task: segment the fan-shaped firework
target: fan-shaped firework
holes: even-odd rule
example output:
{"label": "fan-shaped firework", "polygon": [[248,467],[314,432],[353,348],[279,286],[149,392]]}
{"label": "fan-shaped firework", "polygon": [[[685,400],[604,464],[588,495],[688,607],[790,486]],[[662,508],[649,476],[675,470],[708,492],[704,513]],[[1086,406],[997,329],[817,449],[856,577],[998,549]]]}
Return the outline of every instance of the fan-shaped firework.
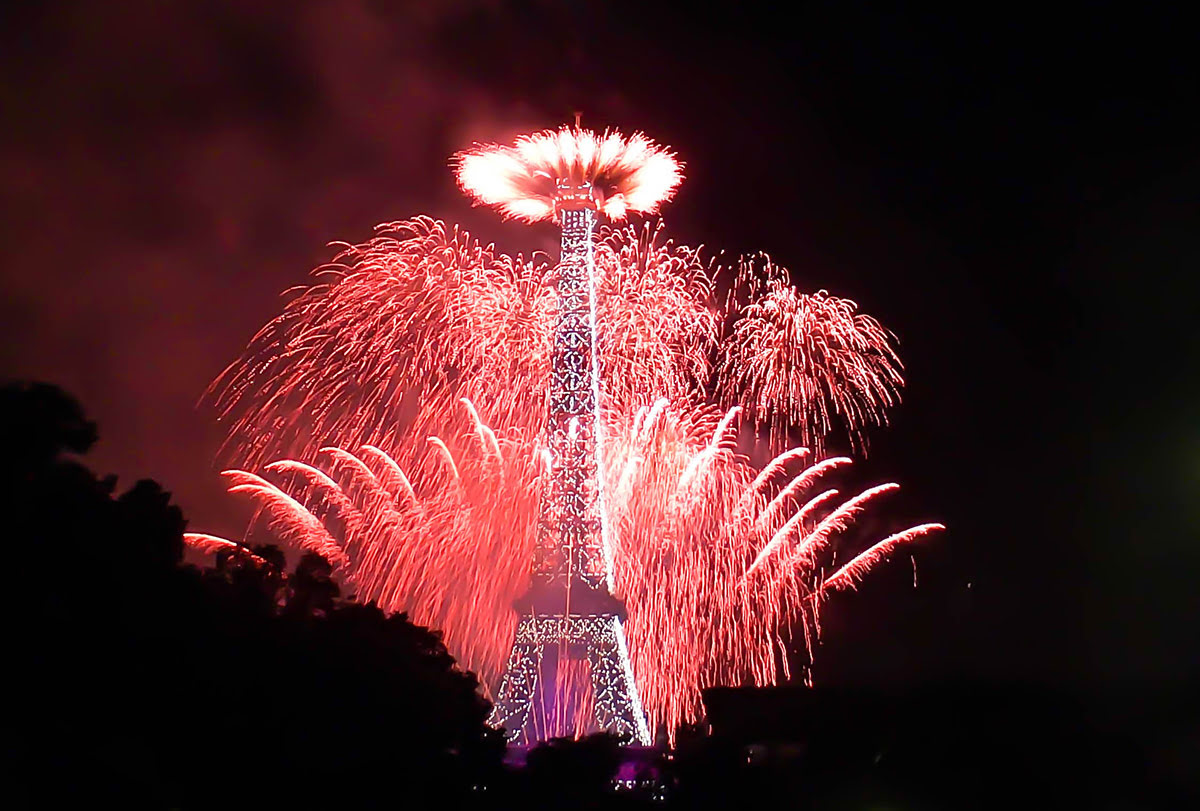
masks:
{"label": "fan-shaped firework", "polygon": [[[819,596],[826,585],[848,586],[896,546],[940,526],[926,524],[885,540],[823,580],[821,574],[857,513],[896,485],[881,485],[844,500],[821,483],[844,459],[803,467],[799,450],[780,455],[760,476],[732,446],[737,410],[722,416],[705,407],[677,410],[662,400],[638,410],[627,424],[611,426],[605,452],[617,596],[627,604],[630,652],[639,687],[652,722],[668,730],[699,715],[701,688],[732,681],[775,683],[787,669],[786,640],[794,626],[815,629]],[[360,599],[378,601],[386,610],[406,610],[418,622],[442,629],[455,657],[494,684],[507,655],[517,616],[512,604],[528,587],[537,497],[545,475],[535,444],[493,436],[483,424],[467,419],[453,440],[429,444],[423,460],[426,470],[415,490],[396,461],[374,447],[363,447],[357,456],[329,447],[322,454],[328,474],[293,461],[270,465],[280,484],[249,490],[238,484],[248,474],[231,470],[232,492],[244,492],[271,514],[275,527],[308,549],[327,544],[327,523],[341,526],[341,554],[332,557]]]}
{"label": "fan-shaped firework", "polygon": [[613,219],[623,219],[628,211],[652,214],[682,181],[681,166],[674,156],[638,132],[626,140],[619,132],[605,132],[602,136],[587,130],[564,127],[556,131],[548,130],[519,138],[513,146],[480,145],[456,156],[458,182],[462,190],[478,202],[496,207],[506,216],[531,222],[551,219],[564,187],[599,197],[601,211]]}
{"label": "fan-shaped firework", "polygon": [[[421,218],[382,226],[373,240],[343,251],[254,338],[245,356],[217,380],[218,402],[230,422],[230,452],[239,465],[261,469],[270,479],[230,470],[231,492],[250,497],[283,540],[327,555],[358,595],[445,631],[452,652],[494,687],[513,638],[513,602],[528,586],[539,498],[547,477],[543,443],[555,301],[546,284],[556,269],[541,259],[504,256],[438,221]],[[715,305],[715,270],[693,249],[664,242],[656,227],[602,232],[596,251],[605,507],[617,597],[626,603],[630,655],[643,702],[653,722],[665,730],[697,717],[702,687],[729,682],[771,683],[787,675],[787,647],[810,638],[823,588],[852,586],[876,561],[938,525],[923,525],[889,537],[825,578],[857,513],[896,486],[883,485],[847,499],[822,482],[849,459],[814,459],[802,448],[787,450],[759,471],[736,446],[740,422],[798,427],[818,443],[836,414],[852,435],[896,402],[902,381],[885,331],[850,303],[821,293],[807,297],[788,287],[786,271],[769,265],[756,283],[745,263],[727,309]],[[740,405],[724,413],[705,403],[711,398]]]}

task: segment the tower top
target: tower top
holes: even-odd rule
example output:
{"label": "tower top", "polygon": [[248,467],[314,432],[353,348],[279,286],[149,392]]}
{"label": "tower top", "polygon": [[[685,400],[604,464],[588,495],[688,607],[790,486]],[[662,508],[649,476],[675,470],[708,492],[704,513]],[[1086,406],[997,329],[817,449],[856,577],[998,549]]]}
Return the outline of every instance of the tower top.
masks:
{"label": "tower top", "polygon": [[551,219],[563,208],[592,208],[615,220],[623,219],[629,211],[653,214],[672,195],[682,180],[682,166],[673,153],[638,132],[627,138],[617,131],[607,130],[601,134],[578,127],[579,113],[575,127],[566,126],[519,137],[512,145],[476,144],[473,148],[456,154],[452,160],[460,188],[477,203],[497,207],[503,216],[533,222]]}

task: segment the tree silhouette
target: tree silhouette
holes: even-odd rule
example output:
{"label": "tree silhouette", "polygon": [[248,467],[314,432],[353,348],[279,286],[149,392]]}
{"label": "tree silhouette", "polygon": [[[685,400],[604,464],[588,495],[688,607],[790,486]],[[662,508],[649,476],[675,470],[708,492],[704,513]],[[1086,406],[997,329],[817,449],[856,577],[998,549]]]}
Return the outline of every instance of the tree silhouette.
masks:
{"label": "tree silhouette", "polygon": [[411,804],[458,804],[485,773],[496,773],[503,745],[484,722],[489,709],[472,674],[460,672],[437,634],[373,607],[342,601],[328,562],[307,554],[287,573],[284,555],[274,547],[218,556],[214,567],[201,569],[182,564],[184,519],[160,485],[144,480],[117,496],[114,478],[99,479],[69,455],[86,452],[97,436],[78,403],[50,385],[13,384],[0,387],[0,424],[9,459],[0,471],[10,568],[4,628],[14,681],[8,759],[16,778],[10,795],[23,805],[114,802],[164,807]]}
{"label": "tree silhouette", "polygon": [[57,462],[63,452],[81,454],[90,449],[97,439],[96,425],[87,420],[80,405],[76,400],[52,385],[41,383],[12,383],[0,387],[0,412],[5,418],[2,430],[6,452],[11,462],[5,470],[6,475],[20,475]]}
{"label": "tree silhouette", "polygon": [[288,580],[288,592],[285,613],[289,615],[323,617],[330,615],[333,611],[340,590],[333,578],[333,569],[330,563],[318,554],[309,552],[302,557]]}
{"label": "tree silhouette", "polygon": [[613,807],[618,802],[610,789],[621,761],[619,740],[611,735],[597,734],[580,739],[562,738],[549,741],[529,752],[525,772],[522,776],[525,792],[534,805],[541,807],[557,805],[561,807]]}

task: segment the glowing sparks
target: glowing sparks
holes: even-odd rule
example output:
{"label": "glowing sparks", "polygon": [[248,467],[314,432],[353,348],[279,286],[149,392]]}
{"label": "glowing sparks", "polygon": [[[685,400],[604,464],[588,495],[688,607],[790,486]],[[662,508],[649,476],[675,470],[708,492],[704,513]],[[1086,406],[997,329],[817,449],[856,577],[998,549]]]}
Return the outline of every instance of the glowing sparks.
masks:
{"label": "glowing sparks", "polygon": [[241,555],[258,565],[266,565],[266,561],[248,548],[241,544],[218,536],[204,533],[183,533],[183,540],[185,545],[202,553],[211,554],[229,552]]}
{"label": "glowing sparks", "polygon": [[[622,636],[651,726],[668,730],[699,717],[701,688],[726,683],[770,684],[787,677],[789,649],[815,637],[820,599],[829,590],[850,587],[894,550],[942,527],[929,523],[891,535],[825,578],[823,573],[845,557],[856,517],[895,484],[884,484],[845,499],[823,481],[851,466],[848,457],[821,458],[826,436],[838,428],[858,443],[866,426],[884,423],[904,384],[889,333],[847,299],[795,291],[784,268],[743,261],[723,306],[716,285],[724,273],[691,248],[665,241],[660,226],[602,230],[595,246],[600,468],[605,550],[615,595],[628,610]],[[358,597],[442,630],[451,652],[494,690],[518,629],[514,601],[529,590],[541,499],[556,469],[546,435],[557,300],[551,282],[558,268],[541,258],[509,257],[436,220],[422,217],[381,226],[374,240],[346,248],[253,339],[245,356],[214,383],[238,464],[272,476],[226,470],[230,492],[253,499],[270,530],[286,543],[326,555]],[[645,138],[564,129],[521,138],[512,147],[481,147],[457,156],[459,184],[478,201],[526,221],[553,217],[564,188],[583,192],[608,217],[655,209],[680,183],[679,162]],[[787,446],[759,470],[748,460],[757,441],[739,435],[743,424],[767,428],[770,445],[798,437],[808,448]],[[197,536],[195,548],[226,548]]]}
{"label": "glowing sparks", "polygon": [[837,428],[845,430],[853,441],[861,444],[861,428],[886,423],[886,410],[900,401],[902,364],[894,351],[889,333],[872,317],[857,312],[857,303],[832,296],[823,290],[811,295],[799,292],[790,285],[787,271],[767,260],[760,270],[751,262],[742,263],[737,294],[748,301],[728,341],[723,343],[720,375],[723,391],[732,402],[740,403],[753,415],[756,426],[769,428],[774,439],[785,439],[790,429],[798,430],[801,440],[821,451],[824,437]]}
{"label": "glowing sparks", "polygon": [[[626,427],[612,426],[605,446],[616,593],[626,604],[630,656],[642,699],[653,724],[667,729],[698,717],[702,687],[746,679],[763,685],[777,681],[792,626],[816,626],[816,600],[823,589],[848,587],[893,549],[939,527],[931,524],[889,537],[822,582],[821,572],[841,538],[867,503],[897,486],[889,484],[871,488],[838,505],[834,488],[812,495],[810,490],[827,472],[850,463],[842,458],[822,461],[775,485],[764,483],[746,460],[725,447],[736,412],[718,417],[710,408],[660,408],[652,421],[643,410]],[[407,480],[395,459],[376,448],[363,448],[356,459],[373,473],[370,479],[344,461],[346,452],[331,454],[329,479],[341,482],[333,493],[313,474],[298,476],[295,485],[309,500],[288,499],[274,486],[248,490],[297,544],[314,550],[329,542],[321,511],[345,512],[347,500],[361,519],[343,524],[342,541],[331,559],[344,560],[349,584],[359,596],[443,630],[455,657],[493,684],[503,666],[517,618],[512,603],[528,589],[538,494],[546,476],[536,441],[496,439],[505,450],[499,461],[469,415],[454,441],[438,441],[414,466],[427,470],[416,509],[405,510],[405,489],[379,499],[384,479]],[[304,473],[307,466],[280,462],[266,467],[278,474]],[[231,492],[246,492],[243,477],[234,475]],[[446,459],[428,466],[430,456]],[[783,506],[804,498],[803,506]]]}
{"label": "glowing sparks", "polygon": [[945,530],[945,526],[938,523],[926,523],[894,534],[878,542],[849,561],[824,582],[822,590],[827,591],[854,587],[872,567],[883,560],[898,547],[932,532]]}
{"label": "glowing sparks", "polygon": [[335,566],[343,566],[349,562],[347,557],[320,519],[308,512],[301,503],[278,487],[266,480],[246,471],[231,470],[221,473],[233,482],[227,492],[250,496],[267,512],[269,529],[283,541],[322,555]]}
{"label": "glowing sparks", "polygon": [[552,219],[561,188],[578,189],[594,196],[599,209],[611,219],[622,220],[628,211],[651,213],[672,194],[682,180],[681,165],[672,154],[638,132],[627,139],[615,130],[599,135],[591,131],[565,127],[520,137],[513,146],[481,145],[455,156],[457,180],[463,191],[478,202],[498,208],[504,216],[531,222]]}
{"label": "glowing sparks", "polygon": [[233,541],[206,533],[184,533],[183,538],[185,545],[205,553],[213,553],[218,551],[240,549],[241,545]]}

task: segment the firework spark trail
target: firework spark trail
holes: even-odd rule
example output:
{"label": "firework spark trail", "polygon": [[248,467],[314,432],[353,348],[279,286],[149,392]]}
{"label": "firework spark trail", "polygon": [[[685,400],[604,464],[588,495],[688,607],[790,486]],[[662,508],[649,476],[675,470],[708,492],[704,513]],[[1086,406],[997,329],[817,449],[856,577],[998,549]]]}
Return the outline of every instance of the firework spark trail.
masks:
{"label": "firework spark trail", "polygon": [[344,522],[346,533],[351,542],[356,541],[364,523],[364,517],[351,499],[345,495],[339,485],[326,472],[307,464],[293,460],[280,460],[266,466],[266,470],[277,473],[295,473],[306,482],[312,492],[319,493],[322,499],[333,508],[337,516]]}
{"label": "firework spark trail", "polygon": [[[350,480],[344,493],[331,494],[330,499],[338,511],[349,516],[345,531],[348,541],[361,543],[369,546],[362,567],[368,571],[376,571],[380,555],[384,553],[384,544],[377,542],[397,531],[403,519],[393,493],[389,492],[366,463],[347,451],[333,447],[324,447],[320,452],[331,457],[331,472],[349,470]],[[364,508],[360,510],[356,505],[356,498],[364,503]],[[366,447],[359,452],[368,454]]]}
{"label": "firework spark trail", "polygon": [[899,486],[894,483],[887,483],[870,488],[844,503],[820,521],[817,526],[795,550],[790,565],[811,567],[815,565],[816,558],[826,547],[833,536],[849,527],[853,520],[865,507],[867,503],[885,493],[896,490]]}
{"label": "firework spark trail", "polygon": [[799,474],[770,501],[767,506],[760,514],[757,520],[759,524],[766,526],[771,524],[782,512],[783,508],[800,493],[805,491],[815,480],[835,468],[851,464],[851,460],[846,457],[833,457],[822,461],[804,470]]}
{"label": "firework spark trail", "polygon": [[409,480],[395,460],[377,447],[368,444],[361,447],[360,452],[365,460],[370,459],[383,467],[383,472],[380,479],[381,485],[385,490],[398,504],[419,507],[419,501]]}
{"label": "firework spark trail", "polygon": [[461,398],[460,401],[468,410],[480,440],[486,451],[491,452],[498,461],[501,457],[501,450],[495,435],[491,428],[482,422],[472,402],[466,398]]}
{"label": "firework spark trail", "polygon": [[[715,281],[725,273],[694,249],[667,241],[660,225],[603,229],[595,246],[605,544],[612,549],[615,595],[627,608],[626,636],[641,699],[653,725],[668,731],[700,716],[700,689],[722,683],[774,683],[787,675],[789,646],[810,644],[822,593],[852,585],[893,550],[941,527],[930,523],[891,535],[822,580],[860,510],[894,484],[870,489],[839,504],[837,490],[814,486],[849,458],[821,459],[826,435],[839,427],[859,446],[866,426],[884,423],[903,383],[889,334],[851,301],[793,290],[786,270],[770,262],[741,262],[729,295],[719,304]],[[528,590],[539,503],[552,466],[544,440],[555,317],[554,265],[541,257],[507,257],[455,227],[421,216],[380,226],[374,239],[341,250],[252,340],[244,356],[214,382],[215,401],[229,426],[228,451],[239,465],[275,475],[277,484],[245,471],[227,471],[230,492],[251,497],[280,541],[327,555],[360,598],[442,630],[457,660],[494,686],[510,650],[516,621],[513,601]],[[552,217],[554,189],[520,180],[540,165],[597,185],[609,216],[654,209],[678,184],[678,162],[643,138],[620,139],[634,160],[614,163],[615,134],[565,145],[561,133],[542,133],[509,150],[468,152],[458,163],[460,184],[519,219]],[[767,431],[773,445],[796,433],[815,453],[788,447],[758,470],[735,442],[742,421]],[[630,194],[649,182],[653,195]]]}
{"label": "firework spark trail", "polygon": [[[784,542],[802,526],[804,520],[810,517],[814,511],[839,494],[838,489],[830,489],[814,497],[792,516],[786,520],[757,555],[746,573],[746,578],[758,570]],[[779,501],[778,495],[772,504]]]}
{"label": "firework spark trail", "polygon": [[[524,415],[545,398],[537,386],[545,381],[549,339],[526,346],[510,339],[516,334],[536,334],[518,324],[499,323],[501,314],[519,320],[527,301],[512,279],[540,285],[547,266],[496,255],[466,234],[427,217],[380,227],[380,235],[366,244],[345,248],[323,272],[336,280],[303,290],[251,341],[247,363],[233,365],[216,381],[217,405],[231,420],[231,437],[245,437],[238,446],[240,462],[258,465],[280,455],[309,456],[318,437],[341,447],[357,444],[397,445],[399,427],[415,403],[417,424],[450,410],[460,396],[481,400],[455,381],[507,383],[483,394],[508,394],[487,399],[493,411],[483,416],[494,426],[512,424],[511,414]],[[548,336],[549,301],[543,293],[545,311],[532,317]],[[495,307],[497,296],[513,306]],[[305,414],[303,422],[286,417],[291,414]],[[508,370],[492,367],[509,362]]]}
{"label": "firework spark trail", "polygon": [[283,541],[324,556],[336,567],[345,566],[349,560],[336,541],[318,518],[307,510],[303,504],[268,481],[246,471],[228,470],[221,473],[233,482],[227,491],[233,494],[244,494],[250,496],[267,513],[269,529]]}
{"label": "firework spark trail", "polygon": [[249,548],[240,543],[221,537],[204,533],[183,533],[183,540],[185,545],[205,554],[215,554],[223,552],[230,552],[238,555],[258,566],[270,566],[268,562]]}
{"label": "firework spark trail", "polygon": [[927,523],[910,528],[887,537],[856,556],[844,565],[825,581],[821,591],[827,591],[854,587],[872,567],[884,559],[897,548],[931,532],[945,530],[945,525],[938,523]]}
{"label": "firework spark trail", "polygon": [[734,407],[728,411],[718,424],[710,440],[702,452],[696,455],[691,461],[681,477],[677,492],[686,498],[692,494],[694,481],[701,476],[725,448],[729,438],[729,429],[741,411],[740,407]]}
{"label": "firework spark trail", "polygon": [[[437,455],[445,460],[430,469],[423,482],[429,485],[413,508],[400,509],[384,488],[359,488],[359,508],[375,540],[350,552],[355,561],[351,580],[362,600],[374,600],[390,610],[407,610],[417,622],[447,629],[450,648],[463,663],[476,668],[484,678],[494,678],[511,644],[513,599],[528,583],[527,561],[532,548],[531,531],[541,467],[533,447],[519,448],[497,436],[494,447],[472,418],[456,439],[436,443]],[[361,452],[380,469],[401,480],[404,475],[396,461],[377,448]],[[347,476],[346,493],[355,492],[355,475]],[[403,489],[395,488],[404,500]]]}
{"label": "firework spark trail", "polygon": [[185,545],[204,553],[212,553],[223,550],[243,549],[242,544],[214,535],[203,533],[193,533],[189,532],[182,535]]}
{"label": "firework spark trail", "polygon": [[789,462],[806,457],[809,453],[809,449],[804,447],[796,447],[784,452],[771,460],[756,477],[747,492],[753,493],[757,492],[766,484],[769,479],[786,468]]}

